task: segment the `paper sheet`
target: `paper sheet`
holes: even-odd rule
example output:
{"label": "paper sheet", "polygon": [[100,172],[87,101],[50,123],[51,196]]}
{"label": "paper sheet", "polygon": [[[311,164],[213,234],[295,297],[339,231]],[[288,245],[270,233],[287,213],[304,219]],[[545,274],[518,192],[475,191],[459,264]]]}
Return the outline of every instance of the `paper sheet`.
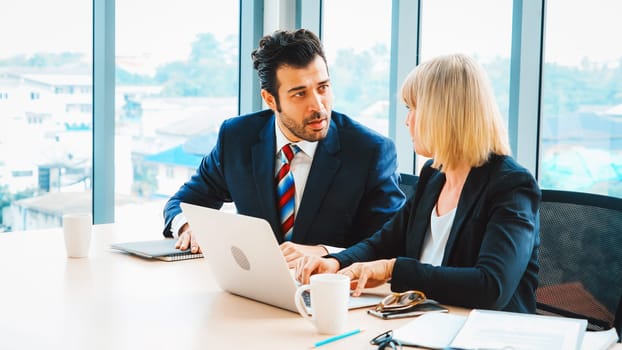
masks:
{"label": "paper sheet", "polygon": [[604,331],[593,331],[585,332],[583,340],[581,350],[607,350],[616,343],[618,339],[618,335],[615,329],[611,327],[611,329]]}
{"label": "paper sheet", "polygon": [[419,316],[401,327],[394,330],[393,338],[401,341],[403,345],[417,346],[435,349],[444,349],[450,344],[466,320],[465,316],[443,313],[428,313]]}
{"label": "paper sheet", "polygon": [[492,349],[533,350],[557,350],[580,349],[587,321],[578,319],[504,312],[499,311],[477,310],[471,311],[464,325],[452,343],[452,347],[471,349],[481,348]]}

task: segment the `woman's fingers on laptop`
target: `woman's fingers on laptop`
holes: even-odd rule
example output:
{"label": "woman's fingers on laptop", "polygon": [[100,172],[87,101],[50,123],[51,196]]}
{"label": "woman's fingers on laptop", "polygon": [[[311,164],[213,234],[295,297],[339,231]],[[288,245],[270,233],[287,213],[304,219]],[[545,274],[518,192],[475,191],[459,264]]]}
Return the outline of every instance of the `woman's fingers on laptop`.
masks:
{"label": "woman's fingers on laptop", "polygon": [[304,256],[304,254],[301,249],[299,249],[297,244],[290,242],[285,242],[280,245],[280,249],[287,263],[289,268],[296,268],[298,260]]}
{"label": "woman's fingers on laptop", "polygon": [[298,260],[305,256],[323,256],[327,254],[327,249],[322,246],[316,245],[306,245],[298,244],[287,241],[281,244],[280,247],[282,253],[285,259],[288,264],[289,268],[296,268]]}
{"label": "woman's fingers on laptop", "polygon": [[368,276],[363,268],[363,264],[359,263],[355,263],[337,272],[346,276],[351,280],[350,287],[353,296],[359,296],[363,289],[367,280]]}
{"label": "woman's fingers on laptop", "polygon": [[319,273],[334,273],[338,271],[339,267],[339,263],[336,259],[332,258],[321,258],[317,256],[305,256],[297,260],[295,277],[298,281],[304,284],[308,284],[311,275]]}
{"label": "woman's fingers on laptop", "polygon": [[298,281],[304,284],[308,284],[310,276],[315,273],[318,268],[320,264],[321,259],[315,256],[305,256],[297,260],[296,269],[296,277]]}
{"label": "woman's fingers on laptop", "polygon": [[296,263],[295,272],[295,276],[296,280],[303,284],[309,283],[308,282],[308,276],[306,276],[307,280],[305,282],[305,279],[304,270],[307,263],[308,263],[304,257],[302,258],[297,260]]}
{"label": "woman's fingers on laptop", "polygon": [[351,280],[352,296],[360,296],[364,288],[376,287],[384,283],[391,277],[394,262],[394,258],[389,260],[379,260],[361,263],[355,263],[339,271],[339,273],[348,276]]}

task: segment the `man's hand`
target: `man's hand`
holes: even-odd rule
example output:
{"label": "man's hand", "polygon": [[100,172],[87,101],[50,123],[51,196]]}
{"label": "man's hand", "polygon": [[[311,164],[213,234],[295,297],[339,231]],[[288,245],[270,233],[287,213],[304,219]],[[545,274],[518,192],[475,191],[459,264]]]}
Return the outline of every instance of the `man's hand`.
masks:
{"label": "man's hand", "polygon": [[329,253],[323,246],[319,246],[303,245],[290,242],[285,242],[280,245],[281,251],[285,259],[288,264],[289,268],[295,268],[299,259],[306,256],[315,256],[320,257]]}
{"label": "man's hand", "polygon": [[180,228],[179,233],[180,231],[179,237],[174,247],[183,251],[190,249],[191,253],[202,253],[201,249],[198,244],[190,228],[188,222]]}
{"label": "man's hand", "polygon": [[392,273],[395,262],[395,259],[390,259],[386,260],[379,260],[361,263],[355,263],[337,272],[347,276],[351,279],[351,288],[353,296],[360,296],[364,288],[372,288],[383,284],[391,278]]}
{"label": "man's hand", "polygon": [[340,266],[338,261],[333,258],[321,258],[317,256],[306,256],[297,260],[295,275],[298,281],[303,284],[308,284],[311,275],[315,274],[324,273],[334,273],[338,271]]}

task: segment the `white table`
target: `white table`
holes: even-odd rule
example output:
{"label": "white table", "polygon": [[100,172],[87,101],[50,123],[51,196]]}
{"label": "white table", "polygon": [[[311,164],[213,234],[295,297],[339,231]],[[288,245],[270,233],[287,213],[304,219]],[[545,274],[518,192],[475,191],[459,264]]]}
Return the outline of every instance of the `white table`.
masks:
{"label": "white table", "polygon": [[[0,290],[0,349],[203,349],[221,346],[238,349],[294,349],[308,348],[314,343],[327,337],[316,333],[312,325],[297,314],[223,292],[214,282],[205,258],[175,262],[151,261],[117,252],[108,248],[111,242],[161,238],[157,232],[109,224],[94,226],[90,257],[80,259],[68,259],[65,255],[62,229],[16,232],[0,235],[0,275],[3,281]],[[381,320],[367,315],[365,310],[350,311],[349,328],[364,328],[365,332],[322,347],[328,349],[354,348],[358,349],[375,348],[367,343],[374,335],[403,324],[407,320]]]}
{"label": "white table", "polygon": [[[94,226],[90,257],[81,259],[68,259],[65,255],[62,230],[57,229],[0,234],[0,349],[208,349],[224,348],[247,349],[304,349],[327,336],[317,334],[312,325],[297,314],[223,292],[215,283],[205,259],[198,259],[175,262],[151,261],[117,252],[108,248],[111,242],[156,239],[161,237],[158,230],[109,224]],[[364,332],[322,347],[322,349],[373,349],[368,340],[384,331],[398,327],[411,319],[386,321],[370,316],[363,309],[349,312],[349,329],[364,328]],[[451,312],[466,313],[466,309],[450,308]]]}

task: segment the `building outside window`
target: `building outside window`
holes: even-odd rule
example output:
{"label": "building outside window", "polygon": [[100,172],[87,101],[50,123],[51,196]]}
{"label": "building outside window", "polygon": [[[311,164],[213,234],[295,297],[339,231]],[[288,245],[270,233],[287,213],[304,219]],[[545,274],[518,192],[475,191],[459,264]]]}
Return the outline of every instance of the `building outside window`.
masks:
{"label": "building outside window", "polygon": [[92,2],[79,0],[46,1],[38,0],[26,0],[13,3],[0,12],[0,32],[5,34],[0,55],[0,91],[12,97],[0,105],[0,205],[0,232],[61,226],[61,216],[68,211],[91,211],[92,115],[90,110],[80,113],[68,113],[67,107],[76,103],[92,104],[92,95],[55,94],[56,88],[91,88],[92,57]]}
{"label": "building outside window", "polygon": [[[203,156],[210,152],[215,142],[217,132],[223,120],[238,115],[238,62],[239,2],[179,0],[172,7],[170,1],[156,0],[118,0],[116,4],[116,15],[115,170],[115,218],[117,222],[136,220],[136,216],[149,215],[156,224],[162,225],[162,211],[165,201],[185,182],[198,166]],[[245,53],[242,64],[251,65],[250,53]]]}

